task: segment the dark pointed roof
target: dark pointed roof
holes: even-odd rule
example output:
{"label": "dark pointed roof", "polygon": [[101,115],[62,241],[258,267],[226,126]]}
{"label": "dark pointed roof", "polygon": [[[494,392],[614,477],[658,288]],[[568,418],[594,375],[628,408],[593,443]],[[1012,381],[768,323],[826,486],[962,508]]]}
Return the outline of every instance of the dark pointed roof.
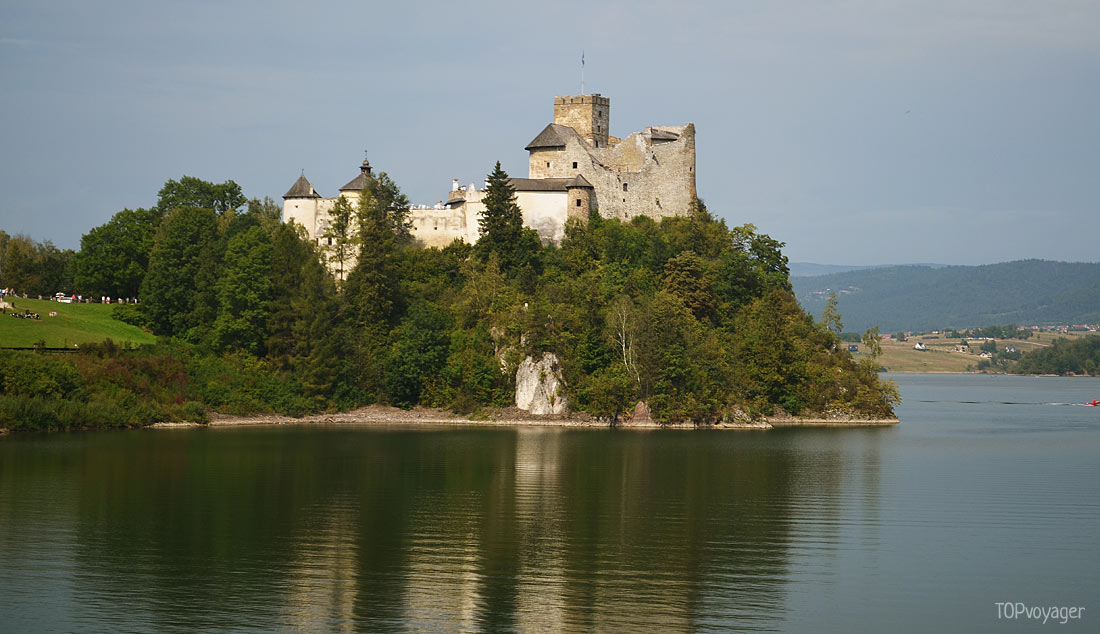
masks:
{"label": "dark pointed roof", "polygon": [[371,173],[371,166],[368,159],[364,158],[360,168],[360,174],[356,177],[340,188],[340,191],[361,191],[365,186],[367,182],[367,178]]}
{"label": "dark pointed roof", "polygon": [[304,175],[304,172],[296,181],[287,193],[283,197],[284,199],[289,198],[320,198],[321,196],[317,193],[312,185]]}
{"label": "dark pointed roof", "polygon": [[574,178],[570,179],[566,184],[566,188],[594,188],[581,174],[577,174]]}
{"label": "dark pointed roof", "polygon": [[524,149],[529,151],[535,149],[564,147],[567,141],[569,132],[574,132],[571,128],[557,124],[551,123],[546,126]]}
{"label": "dark pointed roof", "polygon": [[357,191],[361,191],[366,184],[366,173],[361,173],[339,189],[342,191],[347,191],[352,190]]}

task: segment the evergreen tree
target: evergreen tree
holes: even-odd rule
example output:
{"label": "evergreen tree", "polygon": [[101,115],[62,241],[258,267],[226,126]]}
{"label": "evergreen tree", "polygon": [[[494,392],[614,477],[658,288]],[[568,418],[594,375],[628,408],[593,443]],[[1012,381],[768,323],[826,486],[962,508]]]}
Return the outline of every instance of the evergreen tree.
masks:
{"label": "evergreen tree", "polygon": [[537,233],[523,226],[522,212],[516,202],[515,191],[508,174],[502,169],[499,160],[487,179],[486,193],[483,198],[485,209],[479,221],[480,235],[477,245],[477,251],[480,259],[485,262],[491,253],[497,253],[503,270],[511,273],[521,268],[530,261],[539,248]]}

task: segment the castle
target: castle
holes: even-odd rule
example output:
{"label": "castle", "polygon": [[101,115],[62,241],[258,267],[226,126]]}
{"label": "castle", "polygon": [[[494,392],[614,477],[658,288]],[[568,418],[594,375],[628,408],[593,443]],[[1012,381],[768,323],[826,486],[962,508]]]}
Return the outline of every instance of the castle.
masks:
{"label": "castle", "polygon": [[[596,209],[602,217],[628,220],[636,216],[663,217],[689,214],[696,196],[695,173],[695,129],[692,123],[681,126],[652,126],[621,139],[609,135],[610,99],[597,94],[554,98],[554,119],[525,148],[529,153],[529,177],[511,179],[525,225],[536,230],[544,242],[561,242],[568,217],[587,218],[591,210]],[[474,185],[462,186],[454,179],[446,199],[432,206],[418,205],[410,209],[411,233],[425,247],[445,247],[458,237],[471,244],[477,242],[485,190]],[[339,197],[325,198],[319,195],[303,173],[284,196],[283,222],[293,220],[304,227],[312,239],[322,242],[330,211]],[[360,174],[338,190],[340,194],[354,203],[372,169],[366,158],[360,168]]]}

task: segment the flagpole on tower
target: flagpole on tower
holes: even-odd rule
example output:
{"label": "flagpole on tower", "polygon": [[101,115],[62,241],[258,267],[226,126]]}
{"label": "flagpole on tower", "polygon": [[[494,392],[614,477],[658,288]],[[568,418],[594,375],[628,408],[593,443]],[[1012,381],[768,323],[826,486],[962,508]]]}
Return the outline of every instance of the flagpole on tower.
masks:
{"label": "flagpole on tower", "polygon": [[581,66],[581,90],[580,94],[583,96],[585,91],[584,84],[584,75],[585,57],[584,52],[582,49]]}

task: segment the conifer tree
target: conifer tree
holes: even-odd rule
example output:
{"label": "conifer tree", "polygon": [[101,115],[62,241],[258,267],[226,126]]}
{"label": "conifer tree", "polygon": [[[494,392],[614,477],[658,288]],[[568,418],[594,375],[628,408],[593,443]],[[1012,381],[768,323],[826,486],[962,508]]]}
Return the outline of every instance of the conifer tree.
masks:
{"label": "conifer tree", "polygon": [[486,193],[483,199],[485,209],[479,222],[480,236],[477,245],[477,252],[482,261],[488,260],[490,253],[498,253],[502,269],[511,273],[519,269],[529,262],[539,247],[537,234],[532,230],[524,229],[522,213],[516,201],[515,191],[508,174],[502,169],[499,160],[487,179]]}

